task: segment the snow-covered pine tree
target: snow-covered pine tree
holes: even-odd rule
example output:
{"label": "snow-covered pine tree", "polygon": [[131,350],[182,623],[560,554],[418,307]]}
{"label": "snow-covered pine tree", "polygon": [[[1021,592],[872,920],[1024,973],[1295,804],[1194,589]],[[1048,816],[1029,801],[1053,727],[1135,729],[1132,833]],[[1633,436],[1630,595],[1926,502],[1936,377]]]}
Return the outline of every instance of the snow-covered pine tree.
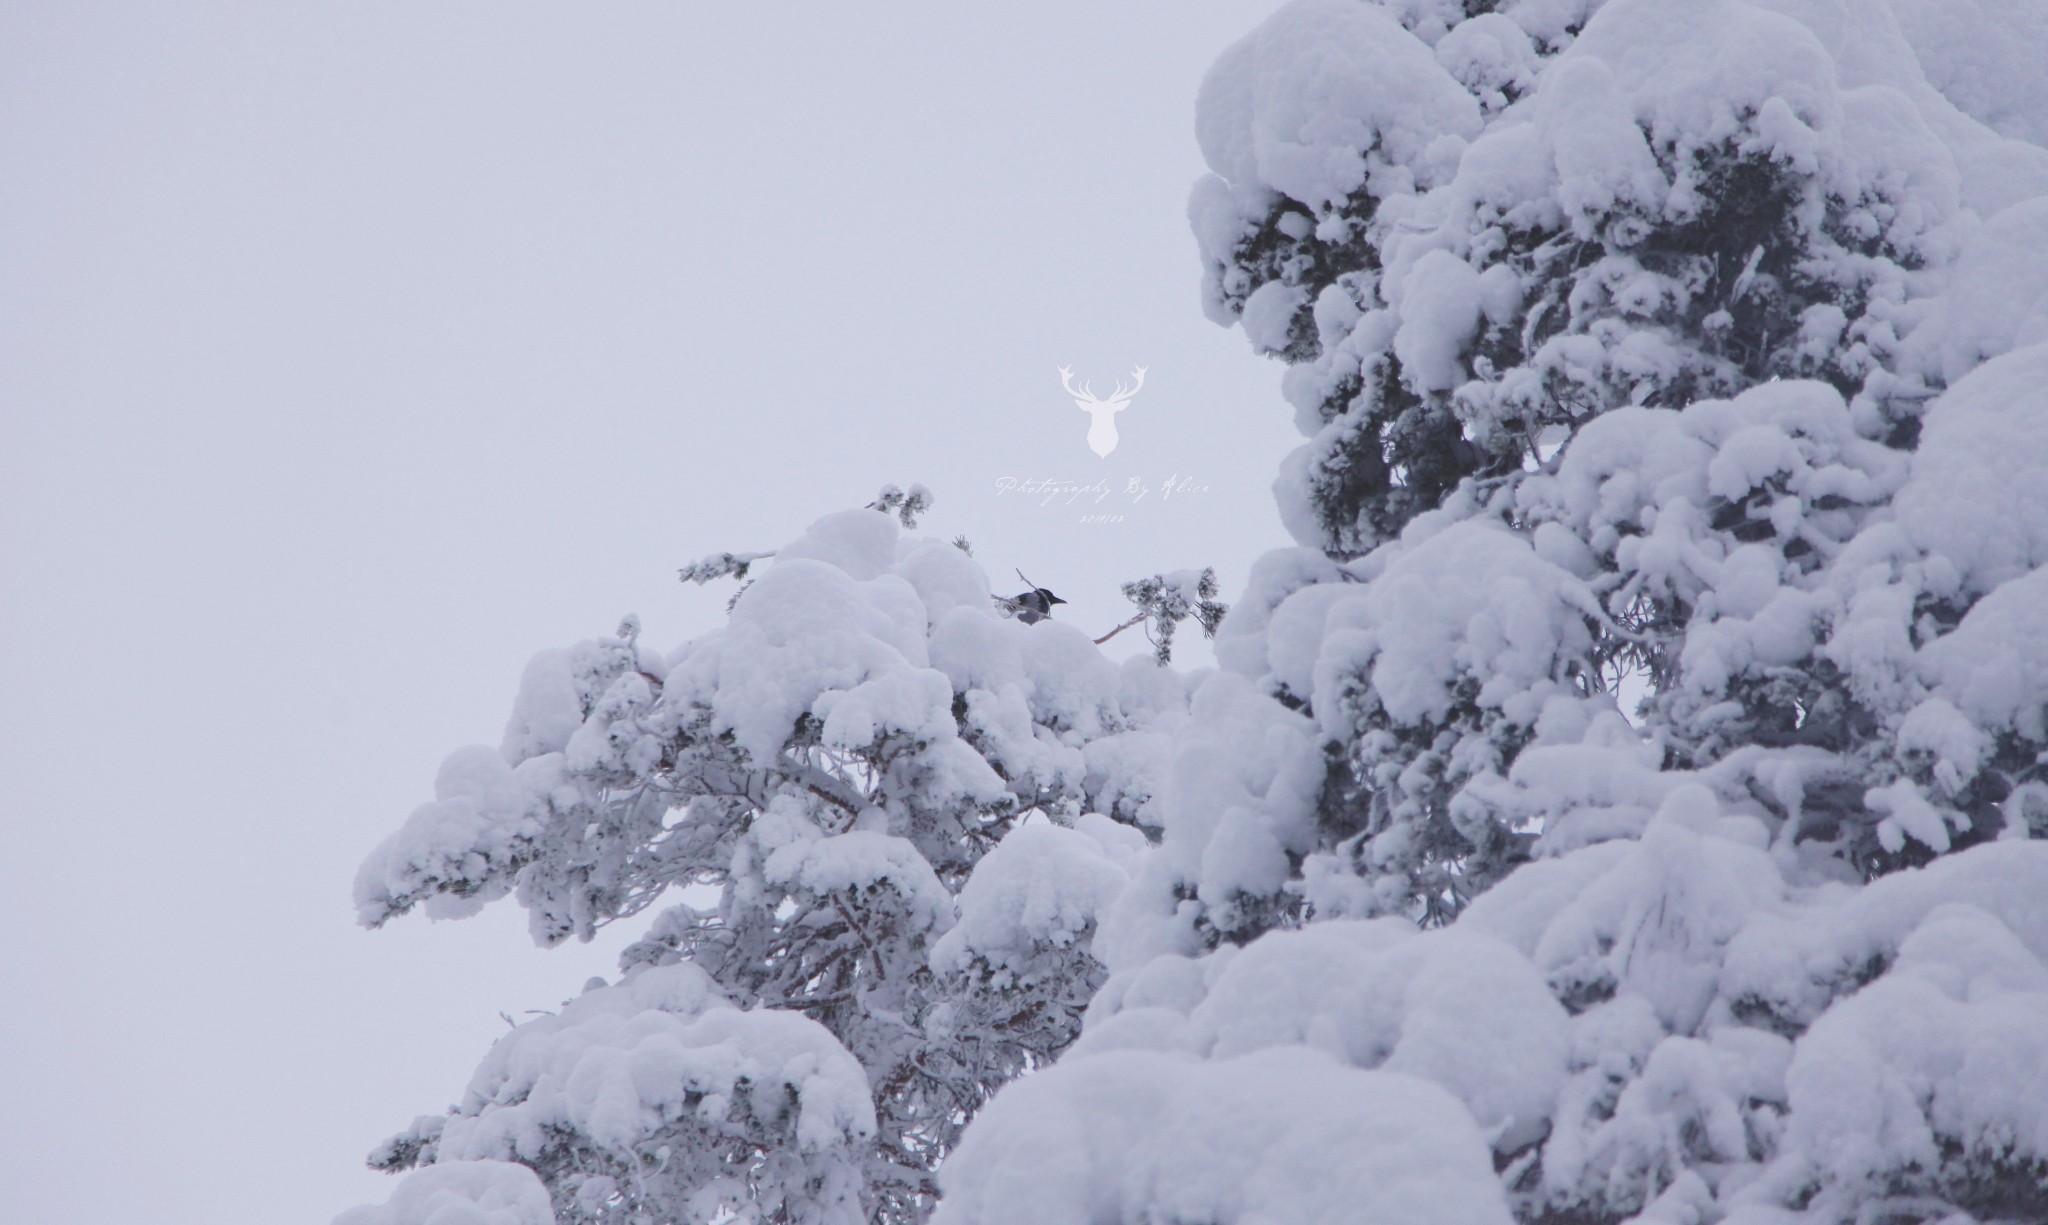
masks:
{"label": "snow-covered pine tree", "polygon": [[1195,690],[1155,807],[1163,835],[1101,924],[1094,946],[1112,971],[1066,1056],[992,1100],[943,1171],[947,1225],[1117,1221],[1817,1225],[2048,1220],[2048,558],[2048,157],[2017,94],[1957,85],[2036,19],[2021,5],[1973,5],[1963,28],[1926,0],[1297,0],[1224,55],[1203,88],[1198,129],[1213,170],[1192,202],[1212,312],[1291,364],[1284,387],[1308,439],[1275,487],[1298,548],[1267,555],[1218,635],[1219,672]]}
{"label": "snow-covered pine tree", "polygon": [[[1299,587],[1415,571],[1414,546],[1449,522],[1498,522],[1521,544],[1457,533],[1440,548],[1522,549],[1536,654],[1519,656],[1559,690],[1545,695],[1466,665],[1441,694],[1375,680],[1369,654],[1318,679],[1275,669],[1280,696],[1314,715],[1334,757],[1316,812],[1315,849],[1342,848],[1391,908],[1417,902],[1443,918],[1529,853],[1516,820],[1492,820],[1465,785],[1509,771],[1549,696],[1608,698],[1632,675],[1652,691],[1660,747],[1676,764],[1705,768],[1742,746],[1809,747],[1833,758],[1788,805],[1866,871],[1898,861],[1863,793],[1917,767],[1877,742],[1896,698],[1820,626],[1858,580],[1828,566],[1901,486],[1931,397],[1990,351],[1942,322],[1964,295],[1944,292],[1960,248],[1988,219],[2039,188],[2043,152],[1977,126],[1929,87],[1884,4],[1710,4],[1682,20],[1659,4],[1352,2],[1291,5],[1218,61],[1198,106],[1201,143],[1216,173],[1197,186],[1191,211],[1204,254],[1209,312],[1292,364],[1284,388],[1309,439],[1276,486],[1291,531],[1315,553],[1269,567],[1251,602],[1273,608]],[[1978,775],[1946,784],[1946,801],[1983,819],[2016,781]],[[1922,581],[1910,616],[1952,626],[1965,608]],[[1765,647],[1735,626],[1783,589]],[[1284,898],[1245,899],[1246,916],[1284,912]],[[1746,389],[1803,378],[1802,390],[1741,398]],[[1312,598],[1382,608],[1386,595]],[[1257,930],[1258,921],[1224,913],[1224,931]],[[1712,594],[1730,557],[1729,592]]]}
{"label": "snow-covered pine tree", "polygon": [[1169,724],[1185,711],[1185,679],[1143,657],[1116,666],[1080,630],[1056,620],[1029,626],[997,616],[986,577],[961,547],[905,532],[930,496],[919,489],[823,519],[774,553],[718,554],[684,570],[685,579],[743,578],[726,625],[665,656],[641,643],[636,625],[531,662],[500,746],[463,749],[447,759],[430,802],[366,860],[355,889],[362,922],[374,927],[413,908],[453,918],[510,893],[528,910],[534,939],[549,945],[666,903],[622,961],[623,975],[510,1032],[492,1048],[454,1108],[421,1119],[371,1157],[383,1169],[422,1167],[388,1204],[346,1219],[365,1225],[418,1225],[447,1202],[513,1210],[538,1201],[560,1225],[754,1220],[795,1224],[920,1221],[935,1195],[932,1170],[990,1091],[1065,1048],[1103,971],[1089,951],[1095,920],[1147,840],[1138,830]]}

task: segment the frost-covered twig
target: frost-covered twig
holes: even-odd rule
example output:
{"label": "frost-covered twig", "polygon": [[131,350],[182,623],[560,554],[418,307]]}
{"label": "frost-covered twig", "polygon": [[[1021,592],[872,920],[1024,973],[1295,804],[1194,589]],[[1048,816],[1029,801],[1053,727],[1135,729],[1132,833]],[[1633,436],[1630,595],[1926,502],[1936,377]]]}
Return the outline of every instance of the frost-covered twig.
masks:
{"label": "frost-covered twig", "polygon": [[752,563],[774,556],[774,551],[746,553],[722,552],[708,555],[679,569],[678,573],[680,581],[701,585],[728,575],[745,581]]}
{"label": "frost-covered twig", "polygon": [[1139,607],[1138,615],[1097,640],[1099,644],[1139,621],[1148,621],[1147,632],[1160,665],[1170,663],[1173,636],[1180,622],[1193,616],[1207,637],[1212,638],[1227,612],[1227,606],[1217,601],[1218,586],[1213,568],[1206,568],[1199,572],[1185,570],[1156,575],[1124,584],[1122,593]]}
{"label": "frost-covered twig", "polygon": [[934,502],[934,498],[930,490],[921,484],[913,483],[907,492],[891,483],[883,487],[874,501],[865,508],[895,515],[904,527],[915,529],[917,517],[927,511]]}

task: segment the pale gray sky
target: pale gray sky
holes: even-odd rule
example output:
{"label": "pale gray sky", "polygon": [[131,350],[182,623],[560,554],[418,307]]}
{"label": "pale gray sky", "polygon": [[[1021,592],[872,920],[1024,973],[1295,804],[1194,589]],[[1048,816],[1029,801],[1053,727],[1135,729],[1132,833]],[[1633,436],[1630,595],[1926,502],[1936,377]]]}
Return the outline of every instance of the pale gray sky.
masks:
{"label": "pale gray sky", "polygon": [[[967,534],[1000,586],[1017,566],[1074,602],[1064,613],[1090,629],[1122,619],[1117,582],[1157,569],[1214,563],[1232,596],[1256,553],[1284,541],[1266,489],[1293,436],[1274,367],[1201,317],[1184,198],[1201,165],[1191,136],[1193,91],[1212,58],[1274,5],[1209,0],[845,6],[377,1],[244,4],[17,0],[0,6],[0,825],[0,919],[0,1202],[14,1221],[186,1225],[320,1222],[389,1188],[359,1163],[373,1142],[454,1096],[508,1013],[550,1006],[610,966],[610,946],[534,951],[509,903],[467,922],[355,929],[347,892],[357,861],[425,797],[443,754],[498,735],[524,659],[639,615],[663,648],[717,624],[727,589],[682,589],[674,568],[713,549],[768,548],[887,482],[925,481],[940,498],[928,530]],[[1000,478],[1159,483],[1172,474],[1208,487],[1171,503],[1108,501],[1117,524],[996,492]],[[1107,460],[1086,449],[1087,419],[1058,388],[1061,362],[1104,389],[1136,363],[1151,367]]]}

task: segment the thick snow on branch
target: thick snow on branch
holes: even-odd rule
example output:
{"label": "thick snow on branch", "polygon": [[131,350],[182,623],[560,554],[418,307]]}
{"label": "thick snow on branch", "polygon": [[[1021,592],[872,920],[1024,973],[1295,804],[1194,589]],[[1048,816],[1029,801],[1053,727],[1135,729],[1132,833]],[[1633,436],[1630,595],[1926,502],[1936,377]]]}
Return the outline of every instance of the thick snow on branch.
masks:
{"label": "thick snow on branch", "polygon": [[[1770,851],[1761,826],[1696,785],[1673,792],[1638,839],[1605,842],[1529,865],[1483,895],[1448,929],[1418,933],[1407,920],[1327,921],[1194,957],[1172,952],[1118,971],[1098,995],[1082,1038],[1059,1066],[999,1095],[945,1170],[948,1221],[1188,1219],[1333,1221],[1359,1219],[1322,1194],[1340,1182],[1361,1203],[1418,1196],[1420,1219],[1673,1218],[1682,1202],[1744,1220],[1833,1221],[1875,1196],[1922,1197],[1985,1212],[2045,1202],[2034,1188],[2048,1167],[2048,844],[1995,842],[1860,887],[1810,878],[1796,858]],[[1368,1101],[1396,1116],[1354,1118],[1339,1103]],[[1472,1150],[1489,1145],[1506,1172],[1498,1180]],[[1278,1134],[1262,1131],[1266,1111],[1287,1122]],[[1298,1171],[1299,1187],[1269,1177],[1268,1170]],[[1232,1180],[1198,1178],[1211,1165]]]}
{"label": "thick snow on branch", "polygon": [[469,1161],[431,1167],[413,1174],[400,1183],[385,1204],[355,1208],[338,1217],[333,1225],[556,1225],[546,1188],[532,1170],[523,1165],[496,1161]]}
{"label": "thick snow on branch", "polygon": [[[1105,1221],[1203,1221],[1226,1225],[1287,1221],[1370,1221],[1396,1225],[1507,1225],[1512,1220],[1493,1181],[1485,1141],[1454,1099],[1426,1081],[1396,1073],[1358,1071],[1319,1051],[1296,1046],[1273,1048],[1210,1063],[1150,1052],[1073,1059],[1021,1082],[993,1103],[943,1176],[946,1195],[935,1225],[1091,1225]],[[1331,1140],[1342,1137],[1342,1160],[1331,1161]]]}

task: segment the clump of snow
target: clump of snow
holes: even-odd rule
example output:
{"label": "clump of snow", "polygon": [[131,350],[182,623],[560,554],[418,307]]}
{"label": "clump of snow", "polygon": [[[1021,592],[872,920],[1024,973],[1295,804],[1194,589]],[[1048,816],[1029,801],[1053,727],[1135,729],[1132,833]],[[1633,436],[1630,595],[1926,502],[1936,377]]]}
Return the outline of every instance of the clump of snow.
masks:
{"label": "clump of snow", "polygon": [[622,674],[637,670],[658,683],[666,673],[666,665],[657,654],[622,639],[583,642],[572,648],[539,652],[527,665],[499,750],[507,762],[515,765],[532,758],[565,750],[595,705]]}
{"label": "clump of snow", "polygon": [[1442,250],[1423,255],[1408,271],[1394,305],[1401,310],[1401,324],[1392,344],[1417,391],[1449,391],[1468,377],[1461,357],[1479,327],[1482,302],[1479,274],[1464,261]]}
{"label": "clump of snow", "polygon": [[1111,968],[1166,951],[1183,951],[1192,934],[1172,897],[1176,881],[1199,881],[1202,899],[1218,923],[1229,924],[1240,899],[1272,894],[1287,878],[1289,852],[1312,845],[1311,813],[1324,768],[1310,723],[1277,705],[1239,676],[1219,673],[1197,691],[1188,721],[1180,729],[1159,802],[1173,817],[1159,853],[1140,867],[1139,882],[1106,919],[1095,948]]}
{"label": "clump of snow", "polygon": [[1129,883],[1128,868],[1145,851],[1143,834],[1090,813],[1075,829],[1036,823],[1016,829],[978,862],[958,898],[960,921],[931,948],[931,966],[938,974],[961,973],[978,964],[996,976],[998,984],[1031,975],[1032,959],[1042,950],[1064,950],[1089,940],[1098,917]]}
{"label": "clump of snow", "polygon": [[426,900],[434,917],[458,917],[509,891],[508,869],[517,870],[543,827],[548,797],[566,784],[560,753],[549,753],[510,767],[496,750],[474,745],[449,756],[436,779],[437,799],[415,810],[398,832],[385,839],[362,863],[355,881],[355,897],[360,920],[370,926],[417,900]]}
{"label": "clump of snow", "polygon": [[1927,361],[1946,382],[1961,380],[1983,361],[2048,342],[2048,197],[2018,203],[1992,216],[1966,241],[1950,273],[1950,285],[1939,312],[1909,338],[1909,348],[1928,353]]}
{"label": "clump of snow", "polygon": [[573,1131],[623,1158],[680,1123],[742,1134],[751,1126],[787,1131],[804,1151],[851,1150],[874,1131],[874,1113],[863,1068],[824,1028],[798,1014],[765,1010],[745,1012],[731,1006],[701,969],[682,963],[638,969],[616,984],[586,992],[555,1013],[518,1026],[493,1046],[439,1136],[438,1157],[449,1160],[539,1160],[564,1131]]}
{"label": "clump of snow", "polygon": [[1731,141],[1753,142],[1759,150],[1795,164],[1812,161],[1818,154],[1818,133],[1840,123],[1836,63],[1812,31],[1797,21],[1738,0],[1609,0],[1558,62],[1595,59],[1611,67],[1617,89],[1630,98],[1638,120],[1653,142],[1682,153]]}
{"label": "clump of snow", "polygon": [[1929,913],[1947,901],[1966,901],[1996,917],[2039,958],[2048,958],[2048,910],[2043,909],[2041,888],[2048,879],[2048,848],[2025,842],[1976,846],[1942,858],[1921,869],[1889,875],[1860,889],[1837,885],[1814,889],[1800,899],[1801,905],[1781,915],[1758,914],[1731,943],[1721,975],[1721,992],[1753,1015],[1768,1016],[1775,1028],[1804,1029],[1836,998],[1895,959],[1898,946]]}
{"label": "clump of snow", "polygon": [[1378,6],[1347,0],[1294,0],[1219,58],[1197,99],[1197,138],[1210,167],[1232,182],[1261,182],[1317,211],[1339,203],[1362,186],[1378,195],[1408,188],[1418,171],[1428,175],[1442,134],[1476,135],[1480,120],[1477,105],[1422,44]]}
{"label": "clump of snow", "polygon": [[1921,652],[1922,667],[1936,688],[1989,732],[2015,731],[2034,744],[2048,738],[2048,566],[2002,585],[1974,606],[1952,633],[1935,641]]}
{"label": "clump of snow", "polygon": [[[691,1210],[720,1187],[745,1186],[766,1151],[804,1191],[791,1203],[822,1224],[853,1225],[862,1220],[860,1166],[876,1125],[867,1078],[859,1062],[820,1025],[794,1012],[736,1009],[701,969],[682,963],[633,969],[614,985],[595,984],[559,1011],[521,1024],[496,1043],[447,1117],[423,1119],[408,1138],[424,1167],[408,1175],[388,1205],[346,1213],[336,1225],[554,1225],[549,1190],[561,1205],[603,1204],[628,1179],[673,1213]],[[665,1170],[660,1190],[651,1192],[639,1178],[651,1166]],[[546,1190],[534,1170],[551,1175]]]}
{"label": "clump of snow", "polygon": [[897,520],[888,514],[856,509],[829,514],[811,524],[803,536],[775,551],[777,563],[808,559],[823,562],[858,582],[872,581],[895,564],[900,536]]}
{"label": "clump of snow", "polygon": [[1368,1220],[1393,1225],[1508,1225],[1512,1218],[1494,1178],[1485,1140],[1455,1099],[1428,1082],[1398,1073],[1358,1071],[1312,1049],[1279,1046],[1230,1059],[1201,1061],[1147,1052],[1121,1052],[1066,1062],[1016,1083],[990,1104],[941,1173],[944,1197],[934,1225],[1087,1225],[1175,1220],[1231,1225]]}
{"label": "clump of snow", "polygon": [[2043,1073],[2048,1063],[2048,967],[1996,918],[1971,904],[1956,902],[1936,907],[1904,939],[1888,974],[1822,1015],[1797,1045],[1786,1078],[1790,1108],[1785,1147],[1825,1189],[1823,1198],[1853,1201],[1904,1184],[1959,1198],[1974,1198],[1972,1184],[2008,1180],[2016,1192],[2011,1208],[2039,1207],[2042,1173],[2048,1170],[2048,1099]]}
{"label": "clump of snow", "polygon": [[[669,683],[701,696],[713,712],[716,729],[731,731],[740,747],[757,760],[773,760],[797,720],[825,692],[853,688],[872,677],[926,666],[925,615],[907,584],[892,577],[862,580],[826,562],[778,555],[775,563],[738,598],[728,628],[710,641],[701,640],[676,662]],[[913,703],[895,713],[911,732],[951,718],[947,711],[922,709]],[[868,516],[893,529],[893,522],[872,513]],[[929,703],[939,692],[933,688],[924,694]]]}
{"label": "clump of snow", "polygon": [[1307,294],[1297,287],[1274,280],[1260,287],[1249,295],[1243,304],[1240,321],[1248,340],[1260,351],[1275,353],[1285,351],[1293,341],[1294,319],[1307,301]]}
{"label": "clump of snow", "polygon": [[1313,681],[1300,687],[1319,696],[1317,708],[1336,715],[1333,688],[1348,683],[1346,674],[1369,667],[1374,695],[1390,717],[1405,724],[1445,718],[1462,677],[1480,678],[1476,701],[1494,707],[1540,702],[1563,659],[1578,653],[1586,639],[1585,617],[1597,607],[1578,579],[1537,556],[1521,537],[1473,519],[1398,549],[1374,581],[1347,589],[1350,598],[1332,607],[1323,625]]}
{"label": "clump of snow", "polygon": [[2048,455],[2048,343],[2039,343],[1987,361],[1960,380],[1929,407],[1919,445],[1911,459],[1911,477],[1893,500],[1898,518],[1916,544],[1953,565],[1971,591],[1982,592],[2048,562],[2048,484],[2041,480],[2043,457]]}
{"label": "clump of snow", "polygon": [[433,1165],[406,1175],[383,1205],[366,1205],[343,1212],[332,1225],[557,1225],[548,1192],[534,1172],[526,1166],[503,1161],[475,1160]]}
{"label": "clump of snow", "polygon": [[1329,921],[1296,931],[1270,933],[1214,966],[1202,991],[1180,994],[1170,1007],[1185,1020],[1173,1023],[1133,983],[1152,968],[1123,974],[1106,986],[1076,1049],[1077,1056],[1108,1047],[1183,1051],[1221,1060],[1280,1045],[1314,1046],[1354,1067],[1404,1072],[1436,1083],[1458,1098],[1503,1151],[1517,1150],[1542,1131],[1563,1076],[1567,1019],[1534,967],[1510,947],[1478,932],[1443,931],[1419,934],[1407,920]]}
{"label": "clump of snow", "polygon": [[913,932],[941,934],[954,924],[954,898],[910,840],[874,831],[858,829],[842,834],[797,838],[770,851],[763,865],[763,877],[794,892],[821,895],[886,889],[897,896],[896,904]]}
{"label": "clump of snow", "polygon": [[[1944,790],[1952,793],[1959,792],[1967,781],[1975,777],[1990,752],[1990,737],[1946,698],[1930,697],[1914,707],[1898,724],[1895,740],[1901,753],[1924,753],[1934,760],[1933,774]],[[1997,726],[2011,719],[1986,719],[1987,724]]]}
{"label": "clump of snow", "polygon": [[1489,115],[1500,110],[1533,87],[1539,67],[1537,55],[1528,33],[1510,17],[1500,12],[1485,12],[1458,23],[1433,44],[1438,63],[1479,101],[1483,110]]}

